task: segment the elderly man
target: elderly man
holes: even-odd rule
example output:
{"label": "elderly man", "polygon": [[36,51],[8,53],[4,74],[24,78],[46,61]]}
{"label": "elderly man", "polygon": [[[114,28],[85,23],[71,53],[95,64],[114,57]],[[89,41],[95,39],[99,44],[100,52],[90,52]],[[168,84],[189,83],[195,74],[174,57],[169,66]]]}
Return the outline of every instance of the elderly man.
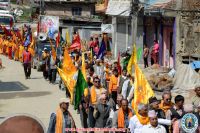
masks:
{"label": "elderly man", "polygon": [[100,128],[104,128],[106,125],[107,121],[109,117],[109,115],[111,108],[107,103],[107,98],[106,94],[102,94],[100,97],[100,103],[97,104],[94,112],[94,117],[96,121],[95,126],[95,127]]}
{"label": "elderly man", "polygon": [[76,128],[74,121],[72,117],[72,116],[68,110],[70,100],[66,98],[61,98],[59,104],[59,106],[56,112],[57,113],[52,113],[50,119],[50,121],[47,133],[68,133],[65,130],[65,128]]}
{"label": "elderly man", "polygon": [[200,85],[196,87],[195,90],[196,95],[192,98],[192,103],[194,107],[195,112],[197,112],[199,103],[200,103]]}
{"label": "elderly man", "polygon": [[143,133],[141,132],[143,127],[149,123],[148,112],[148,106],[145,104],[140,103],[139,105],[138,103],[138,110],[137,115],[133,116],[130,120],[129,124],[129,128],[131,132],[132,133]]}
{"label": "elderly man", "polygon": [[115,113],[114,117],[117,117],[113,119],[116,119],[114,123],[113,122],[113,127],[118,128],[128,128],[129,126],[129,122],[131,117],[133,116],[132,111],[129,107],[128,109],[128,100],[126,99],[122,99],[121,104],[121,108],[119,108],[119,110]]}
{"label": "elderly man", "polygon": [[159,103],[159,108],[163,110],[165,113],[166,116],[166,112],[173,106],[173,103],[171,101],[172,95],[171,97],[171,92],[167,91],[165,91],[162,96],[162,99],[160,105]]}
{"label": "elderly man", "polygon": [[161,125],[158,124],[158,119],[155,111],[153,110],[152,110],[148,112],[148,116],[149,118],[150,124],[147,125],[142,128],[141,133],[166,133],[166,132],[165,128]]}

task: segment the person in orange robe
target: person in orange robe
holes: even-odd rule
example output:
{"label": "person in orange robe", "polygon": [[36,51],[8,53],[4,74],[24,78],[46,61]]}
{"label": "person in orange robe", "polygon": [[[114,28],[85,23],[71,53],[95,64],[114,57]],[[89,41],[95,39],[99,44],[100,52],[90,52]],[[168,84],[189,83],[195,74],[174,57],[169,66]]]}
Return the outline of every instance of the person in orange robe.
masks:
{"label": "person in orange robe", "polygon": [[9,39],[8,44],[8,58],[11,59],[12,59],[12,45],[13,45],[11,41]]}
{"label": "person in orange robe", "polygon": [[119,77],[118,70],[114,69],[113,71],[113,75],[110,77],[109,88],[109,93],[114,101],[115,101],[116,104],[117,102],[117,93],[119,85],[118,82],[119,84]]}

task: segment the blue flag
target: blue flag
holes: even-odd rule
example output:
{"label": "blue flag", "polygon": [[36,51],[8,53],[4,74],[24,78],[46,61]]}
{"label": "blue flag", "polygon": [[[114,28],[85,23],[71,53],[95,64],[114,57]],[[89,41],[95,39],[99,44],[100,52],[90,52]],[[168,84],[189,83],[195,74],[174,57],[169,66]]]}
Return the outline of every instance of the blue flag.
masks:
{"label": "blue flag", "polygon": [[106,50],[106,45],[104,41],[102,40],[100,48],[98,54],[97,58],[100,59],[102,59],[104,57]]}
{"label": "blue flag", "polygon": [[24,46],[28,46],[31,42],[30,41],[30,35],[29,33],[26,37],[26,39],[24,43]]}

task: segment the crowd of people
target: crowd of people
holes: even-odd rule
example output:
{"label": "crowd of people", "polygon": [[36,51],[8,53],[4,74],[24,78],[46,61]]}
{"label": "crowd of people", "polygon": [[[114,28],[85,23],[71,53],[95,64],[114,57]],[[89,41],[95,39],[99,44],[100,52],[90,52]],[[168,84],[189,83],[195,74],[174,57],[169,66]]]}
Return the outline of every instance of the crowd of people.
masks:
{"label": "crowd of people", "polygon": [[[81,56],[85,57],[86,80],[88,87],[82,96],[81,101],[77,112],[80,114],[80,120],[83,128],[123,128],[127,129],[127,132],[136,133],[177,133],[183,133],[184,131],[181,125],[181,120],[184,115],[188,113],[194,114],[198,120],[198,126],[200,122],[200,86],[196,86],[195,91],[195,95],[189,104],[185,104],[185,98],[181,95],[177,95],[172,101],[172,96],[170,91],[164,91],[162,95],[162,99],[158,100],[155,96],[148,99],[148,104],[140,103],[137,105],[138,111],[134,112],[134,106],[133,102],[134,98],[134,89],[135,77],[127,72],[127,64],[123,64],[123,68],[118,60],[112,60],[106,56],[99,58],[99,53],[102,44],[99,43],[98,38],[95,38],[95,42],[92,37],[87,50],[83,52],[77,49],[70,52],[70,56],[73,63],[77,70],[80,69],[83,63]],[[23,62],[26,79],[30,78],[31,70],[32,50],[30,45],[23,47],[23,45],[17,42],[17,39],[0,37],[0,53],[7,55],[11,59],[18,60]],[[75,128],[76,124],[68,109],[70,103],[69,98],[71,96],[67,87],[66,87],[61,78],[60,85],[66,89],[66,98],[60,99],[59,107],[55,114],[52,112],[48,129],[48,133],[64,133],[66,128]],[[63,59],[65,50],[67,50],[67,46],[62,47],[62,55],[54,60],[53,51],[49,51],[45,47],[42,56],[42,69],[44,78],[50,81],[49,82],[55,84],[57,72],[57,67],[62,68]],[[155,40],[154,55],[155,59],[153,59],[154,63],[158,63],[158,51],[159,47],[157,42]],[[149,51],[146,46],[144,49],[144,57],[146,63]],[[106,51],[110,51],[109,46],[105,40]],[[77,80],[78,74],[74,74],[74,79]],[[198,127],[195,132],[200,132],[200,128]],[[144,67],[148,67],[147,62]]]}
{"label": "crowd of people", "polygon": [[[148,104],[138,103],[138,112],[134,112],[134,106],[133,102],[134,96],[134,82],[135,77],[127,73],[126,64],[122,69],[119,65],[119,62],[116,60],[112,61],[106,57],[102,59],[97,58],[95,54],[91,56],[94,56],[91,61],[90,48],[85,52],[77,51],[73,51],[70,55],[73,63],[77,69],[81,69],[82,63],[83,63],[81,59],[82,53],[85,56],[86,79],[88,86],[88,93],[84,92],[77,112],[80,116],[81,124],[83,128],[123,128],[127,129],[127,132],[135,133],[158,132],[165,133],[180,133],[184,132],[184,131],[181,125],[181,120],[184,115],[188,113],[194,114],[198,120],[198,126],[200,121],[199,117],[200,113],[200,86],[196,86],[195,90],[196,94],[192,99],[190,104],[185,104],[185,98],[181,95],[177,95],[172,101],[172,95],[170,91],[164,91],[162,95],[162,99],[159,100],[155,97],[149,98]],[[49,133],[53,133],[56,128],[56,121],[52,124],[53,119],[56,116],[52,114],[48,131]],[[70,120],[71,122],[70,126],[66,125],[65,124],[65,128],[72,128],[71,124],[75,122]],[[60,104],[61,109],[63,103],[69,106],[69,99],[68,102],[64,102]],[[66,92],[68,98],[70,96],[69,92]],[[63,113],[70,112],[65,110],[64,110]],[[199,132],[199,126],[198,129],[194,132]],[[75,75],[74,79],[77,79],[77,75]],[[70,114],[70,117],[66,117],[71,119],[72,117]],[[64,121],[66,122],[69,120],[67,119]],[[66,91],[68,91],[67,87]]]}

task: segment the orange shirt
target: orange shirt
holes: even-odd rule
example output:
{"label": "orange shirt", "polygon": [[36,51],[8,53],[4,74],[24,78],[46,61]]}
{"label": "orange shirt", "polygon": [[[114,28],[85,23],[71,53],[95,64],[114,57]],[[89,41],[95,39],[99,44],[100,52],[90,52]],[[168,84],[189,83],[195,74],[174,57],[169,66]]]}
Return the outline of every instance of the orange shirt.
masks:
{"label": "orange shirt", "polygon": [[115,77],[113,74],[110,78],[109,87],[109,93],[111,93],[113,91],[117,91],[118,87],[118,83],[119,77]]}

